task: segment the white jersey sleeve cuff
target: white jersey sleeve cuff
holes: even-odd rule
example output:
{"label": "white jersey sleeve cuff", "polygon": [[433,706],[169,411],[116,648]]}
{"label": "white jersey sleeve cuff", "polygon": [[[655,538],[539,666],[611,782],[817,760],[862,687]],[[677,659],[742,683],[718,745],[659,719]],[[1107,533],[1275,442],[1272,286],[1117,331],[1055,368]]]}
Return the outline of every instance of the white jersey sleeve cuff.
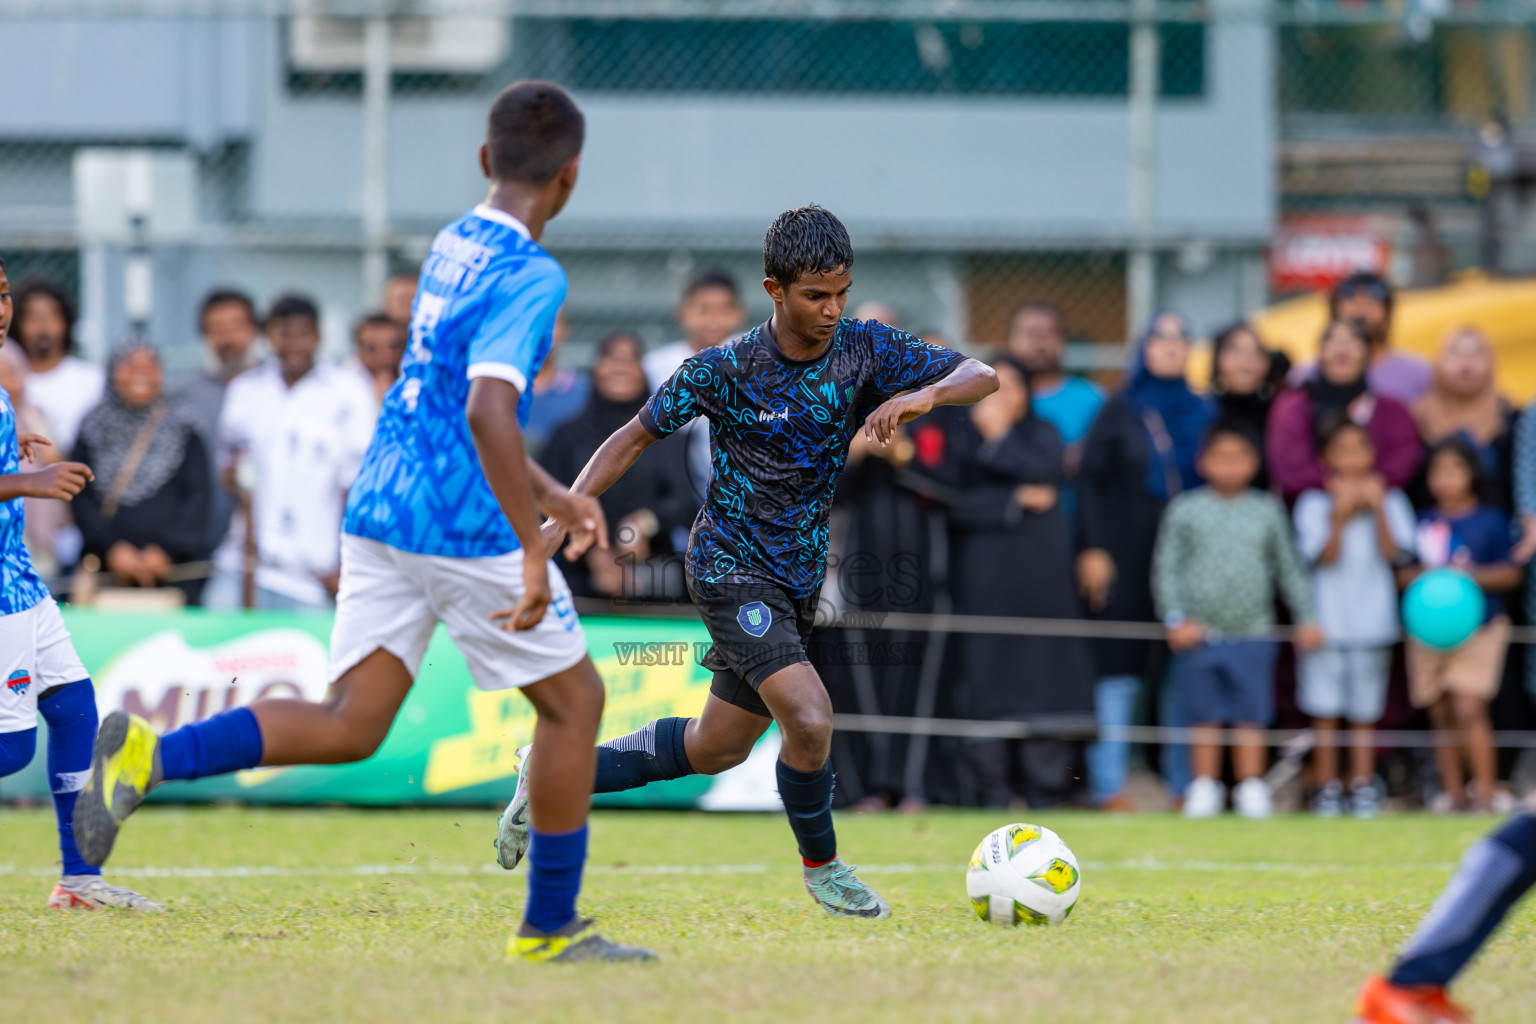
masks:
{"label": "white jersey sleeve cuff", "polygon": [[471,364],[468,368],[467,375],[469,379],[488,377],[505,381],[514,385],[521,394],[527,391],[527,379],[522,370],[508,363],[486,361]]}

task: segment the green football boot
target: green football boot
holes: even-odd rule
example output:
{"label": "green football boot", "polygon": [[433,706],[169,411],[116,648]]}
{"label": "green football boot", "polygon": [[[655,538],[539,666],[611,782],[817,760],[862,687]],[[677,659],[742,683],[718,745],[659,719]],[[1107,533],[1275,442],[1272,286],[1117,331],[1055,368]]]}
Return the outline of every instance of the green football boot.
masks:
{"label": "green football boot", "polygon": [[856,866],[846,865],[838,858],[818,867],[806,867],[804,873],[805,886],[814,900],[830,914],[866,918],[886,918],[891,916],[893,910],[887,902],[858,878],[855,873]]}

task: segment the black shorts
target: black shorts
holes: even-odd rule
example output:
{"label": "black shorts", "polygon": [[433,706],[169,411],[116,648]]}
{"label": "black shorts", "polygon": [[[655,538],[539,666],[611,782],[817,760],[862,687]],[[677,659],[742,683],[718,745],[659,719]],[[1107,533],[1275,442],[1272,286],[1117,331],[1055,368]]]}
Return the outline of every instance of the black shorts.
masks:
{"label": "black shorts", "polygon": [[714,642],[700,663],[714,673],[710,692],[726,702],[767,718],[773,716],[756,691],[763,680],[789,665],[809,661],[805,645],[814,624],[817,597],[796,598],[784,589],[757,577],[732,576],[713,583],[686,579],[690,596]]}

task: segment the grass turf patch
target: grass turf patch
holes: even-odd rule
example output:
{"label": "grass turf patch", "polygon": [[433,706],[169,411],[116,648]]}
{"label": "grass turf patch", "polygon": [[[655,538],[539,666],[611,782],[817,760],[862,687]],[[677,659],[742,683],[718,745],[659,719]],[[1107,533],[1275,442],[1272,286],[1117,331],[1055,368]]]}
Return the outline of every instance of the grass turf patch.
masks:
{"label": "grass turf patch", "polygon": [[[840,816],[840,850],[894,906],[896,917],[884,922],[829,919],[805,895],[789,829],[780,816],[605,811],[594,816],[590,866],[582,905],[612,937],[651,946],[665,959],[654,965],[508,965],[501,955],[525,899],[524,878],[493,865],[494,812],[150,808],[124,830],[106,877],[171,905],[163,916],[42,910],[57,862],[50,811],[0,810],[0,951],[8,968],[3,1019],[22,1021],[292,1021],[721,1020],[958,1020],[1047,1015],[1055,1021],[1308,1022],[1349,1020],[1353,993],[1367,972],[1381,969],[1441,889],[1463,848],[1493,824],[1491,819],[1387,817],[1368,822],[1287,817],[1261,822],[1051,813],[1024,816],[1059,831],[1083,863],[1084,893],[1070,922],[1061,928],[997,928],[976,920],[965,898],[963,872],[971,850],[987,831],[1012,819],[1005,812],[941,811],[915,816]],[[1529,1020],[1534,915],[1519,909],[1458,989],[1486,1024]]]}

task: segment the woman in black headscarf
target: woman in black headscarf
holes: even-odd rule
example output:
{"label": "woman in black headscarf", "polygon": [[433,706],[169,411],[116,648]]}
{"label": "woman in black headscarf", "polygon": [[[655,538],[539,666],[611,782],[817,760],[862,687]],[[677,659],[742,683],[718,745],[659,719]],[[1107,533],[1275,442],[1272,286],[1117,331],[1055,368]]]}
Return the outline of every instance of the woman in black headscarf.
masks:
{"label": "woman in black headscarf", "polygon": [[1417,425],[1408,409],[1392,398],[1374,393],[1369,387],[1370,343],[1349,321],[1333,321],[1322,334],[1317,372],[1300,385],[1281,394],[1274,402],[1266,432],[1266,456],[1272,480],[1288,502],[1293,502],[1304,490],[1324,488],[1327,476],[1320,457],[1318,426],[1343,415],[1367,429],[1376,449],[1376,469],[1388,487],[1405,488],[1419,469],[1422,448]]}
{"label": "woman in black headscarf", "polygon": [[[1284,355],[1267,349],[1256,332],[1247,322],[1236,322],[1214,335],[1211,368],[1210,391],[1217,405],[1217,416],[1224,421],[1244,423],[1254,437],[1264,438],[1270,409],[1276,395],[1283,389],[1290,362]],[[1262,464],[1253,486],[1262,490],[1268,488],[1267,468]]]}
{"label": "woman in black headscarf", "polygon": [[[181,405],[163,394],[164,375],[158,352],[146,341],[134,338],[118,349],[110,365],[108,386],[100,403],[83,420],[71,458],[91,466],[95,478],[71,505],[82,536],[84,554],[96,556],[121,586],[164,587],[174,566],[196,561],[203,556],[212,496],[212,482],[203,445],[192,418]],[[191,605],[199,602],[203,579],[175,581]]]}
{"label": "woman in black headscarf", "polygon": [[[672,533],[688,528],[702,503],[689,478],[682,440],[670,438],[649,447],[632,468],[599,498],[610,529],[611,547],[606,551],[592,550],[576,563],[557,558],[575,595],[640,598],[663,596],[667,577],[682,575],[633,571],[626,580],[625,565],[639,567],[653,554],[673,552]],[[650,396],[641,360],[644,346],[635,334],[619,331],[600,342],[592,373],[592,395],[583,410],[554,430],[538,461],[555,478],[568,485],[574,481],[596,450],[616,431],[634,417]]]}
{"label": "woman in black headscarf", "polygon": [[[1065,619],[1079,618],[1080,608],[1074,586],[1068,525],[1059,506],[1065,448],[1053,425],[1032,415],[1025,368],[1007,356],[994,361],[999,391],[969,408],[946,412],[942,481],[949,491],[954,611],[959,614]],[[1087,646],[1077,638],[980,634],[957,636],[956,713],[967,719],[1028,722],[1044,728],[1082,730],[1093,725],[1093,674]],[[1058,804],[1076,797],[1081,777],[1081,745],[1062,740],[973,740],[964,745],[981,805],[1006,806],[1016,793],[1036,807]]]}

